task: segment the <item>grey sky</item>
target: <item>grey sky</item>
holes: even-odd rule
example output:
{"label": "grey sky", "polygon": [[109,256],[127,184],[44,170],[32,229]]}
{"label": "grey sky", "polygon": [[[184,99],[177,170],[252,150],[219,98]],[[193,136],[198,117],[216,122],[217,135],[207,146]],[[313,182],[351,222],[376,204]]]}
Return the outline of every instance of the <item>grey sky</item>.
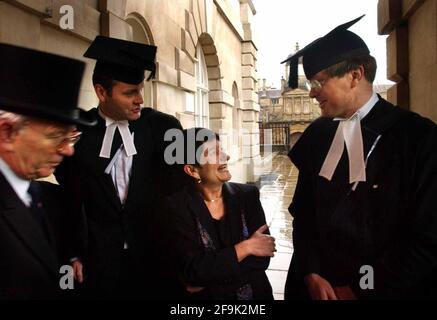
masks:
{"label": "grey sky", "polygon": [[258,58],[257,67],[259,79],[267,78],[267,84],[279,87],[281,76],[285,76],[284,66],[280,64],[294,49],[297,41],[301,48],[319,37],[324,35],[338,25],[353,19],[365,13],[366,15],[362,20],[349,29],[358,34],[368,45],[372,55],[377,59],[378,69],[375,84],[390,83],[386,78],[386,36],[380,36],[377,32],[377,0],[257,0],[253,0],[257,13],[254,19],[253,23],[258,49]]}

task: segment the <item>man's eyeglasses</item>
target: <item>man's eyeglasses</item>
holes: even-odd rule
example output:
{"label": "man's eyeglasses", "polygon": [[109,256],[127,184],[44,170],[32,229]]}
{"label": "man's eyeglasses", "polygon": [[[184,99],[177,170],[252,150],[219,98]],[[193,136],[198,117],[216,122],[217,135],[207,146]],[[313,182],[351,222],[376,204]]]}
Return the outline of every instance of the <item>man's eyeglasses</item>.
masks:
{"label": "man's eyeglasses", "polygon": [[57,151],[59,152],[63,151],[65,147],[72,147],[79,141],[82,134],[82,132],[75,130],[72,134],[65,138],[61,141],[58,144]]}
{"label": "man's eyeglasses", "polygon": [[327,81],[329,78],[322,80],[308,80],[306,81],[306,85],[308,89],[308,90],[315,89],[321,89]]}

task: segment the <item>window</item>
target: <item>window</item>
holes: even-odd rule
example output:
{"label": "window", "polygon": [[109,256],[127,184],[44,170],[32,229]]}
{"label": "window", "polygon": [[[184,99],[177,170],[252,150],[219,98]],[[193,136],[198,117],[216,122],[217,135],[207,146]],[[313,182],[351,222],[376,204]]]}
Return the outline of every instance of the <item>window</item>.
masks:
{"label": "window", "polygon": [[209,128],[209,118],[208,83],[208,77],[206,64],[204,56],[202,49],[200,45],[198,45],[196,51],[197,62],[195,66],[195,74],[197,86],[195,97],[195,108],[194,112],[195,120],[195,125],[198,127],[202,127]]}
{"label": "window", "polygon": [[195,109],[195,94],[194,94],[190,92],[185,92],[185,108],[186,112],[189,112],[194,113]]}

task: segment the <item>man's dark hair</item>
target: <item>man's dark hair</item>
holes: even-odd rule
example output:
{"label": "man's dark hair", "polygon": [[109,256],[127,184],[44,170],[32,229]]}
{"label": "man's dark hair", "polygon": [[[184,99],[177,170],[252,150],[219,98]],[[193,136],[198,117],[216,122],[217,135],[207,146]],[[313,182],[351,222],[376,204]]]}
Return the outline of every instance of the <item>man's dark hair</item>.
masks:
{"label": "man's dark hair", "polygon": [[332,66],[324,70],[329,77],[341,77],[352,70],[356,70],[359,66],[363,66],[364,70],[364,76],[368,82],[373,83],[376,73],[377,65],[376,61],[374,57],[370,55],[366,55],[364,56],[360,56],[348,59]]}
{"label": "man's dark hair", "polygon": [[107,92],[110,97],[112,94],[112,90],[115,83],[115,81],[111,78],[107,76],[101,75],[94,73],[92,77],[93,85],[100,84]]}

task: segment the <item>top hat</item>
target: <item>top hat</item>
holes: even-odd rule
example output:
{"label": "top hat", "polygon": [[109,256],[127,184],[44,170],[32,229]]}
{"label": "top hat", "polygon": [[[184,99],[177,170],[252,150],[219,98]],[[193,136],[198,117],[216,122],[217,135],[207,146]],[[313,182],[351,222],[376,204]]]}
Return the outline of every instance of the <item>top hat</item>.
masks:
{"label": "top hat", "polygon": [[97,120],[88,118],[85,112],[77,107],[78,96],[84,68],[84,63],[80,61],[31,49],[0,43],[0,109],[16,113],[58,122],[69,124],[94,125]]}

